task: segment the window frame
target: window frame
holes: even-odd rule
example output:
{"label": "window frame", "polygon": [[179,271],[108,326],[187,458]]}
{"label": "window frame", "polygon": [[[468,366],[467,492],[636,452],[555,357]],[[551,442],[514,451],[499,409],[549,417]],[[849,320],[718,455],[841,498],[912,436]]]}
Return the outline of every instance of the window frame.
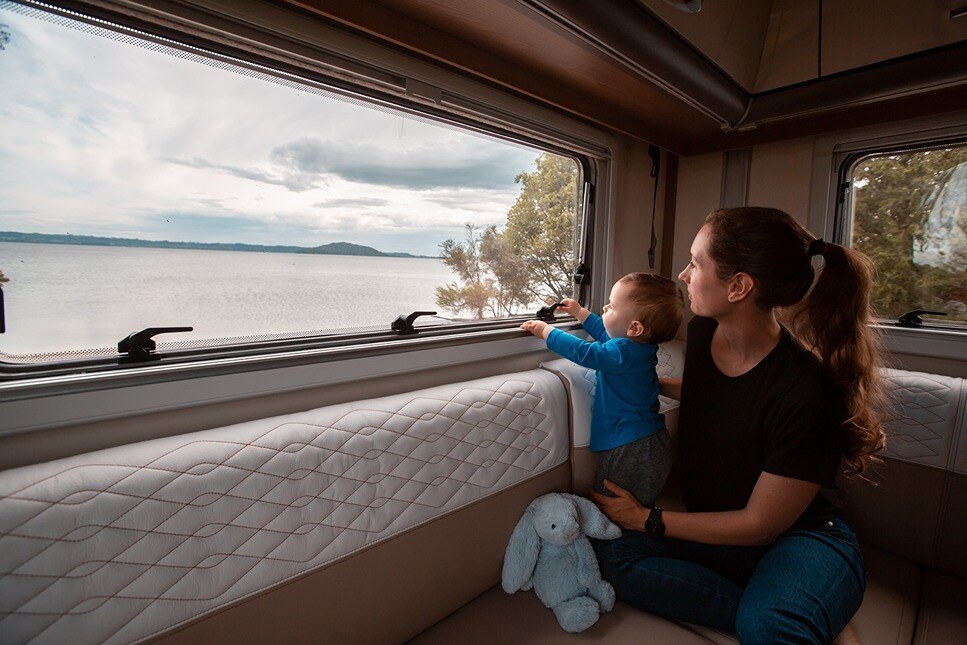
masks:
{"label": "window frame", "polygon": [[[842,239],[834,236],[840,208],[841,182],[840,174],[844,158],[855,153],[909,146],[923,147],[967,137],[967,110],[959,110],[945,114],[911,119],[889,124],[872,126],[817,136],[813,143],[813,166],[807,227],[813,234],[837,242]],[[886,320],[873,323],[881,335],[884,348],[899,360],[900,365],[956,361],[952,357],[962,356],[967,342],[967,333],[960,331],[901,328]],[[963,366],[947,365],[944,370],[961,375]]]}
{"label": "window frame", "polygon": [[[583,206],[578,216],[583,222],[575,266],[585,261],[594,277],[605,275],[605,255],[598,244],[609,224],[594,212],[601,200],[597,186],[606,177],[612,149],[609,136],[596,129],[449,72],[328,27],[325,35],[300,33],[289,9],[217,0],[205,3],[207,9],[185,8],[184,3],[153,2],[149,8],[134,0],[121,0],[110,9],[83,2],[60,2],[61,7],[27,0],[19,4],[151,40],[195,54],[201,51],[239,63],[280,71],[332,91],[574,159],[579,164]],[[387,328],[385,332],[339,333],[187,349],[159,348],[160,360],[142,363],[119,364],[116,356],[28,364],[0,362],[0,401],[32,391],[37,395],[52,388],[75,392],[132,379],[169,381],[218,373],[263,370],[268,364],[279,367],[334,362],[347,358],[410,353],[415,350],[519,339],[525,334],[517,328],[525,316],[452,325],[419,325],[419,336],[398,336]],[[582,302],[589,305],[601,287],[594,279],[580,291]],[[255,42],[250,38],[254,30],[261,32]],[[562,325],[571,326],[572,319],[562,319]]]}
{"label": "window frame", "polygon": [[[836,206],[833,219],[832,236],[835,243],[851,248],[852,220],[849,216],[853,202],[853,194],[851,190],[851,175],[854,168],[865,159],[890,155],[934,150],[951,147],[967,148],[967,134],[948,138],[932,140],[928,142],[912,141],[898,144],[888,145],[841,153],[836,160],[837,175],[836,190]],[[967,337],[967,326],[949,326],[941,324],[926,323],[920,328],[904,328],[914,332],[927,331],[950,333]],[[879,318],[876,323],[882,328],[897,327],[897,321],[889,318]]]}

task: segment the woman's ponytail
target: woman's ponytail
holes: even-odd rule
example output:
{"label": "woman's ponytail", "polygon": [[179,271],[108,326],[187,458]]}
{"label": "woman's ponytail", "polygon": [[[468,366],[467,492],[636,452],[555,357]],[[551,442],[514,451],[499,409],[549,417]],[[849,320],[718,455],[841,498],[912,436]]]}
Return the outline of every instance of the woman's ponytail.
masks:
{"label": "woman's ponytail", "polygon": [[879,336],[872,324],[873,313],[870,299],[876,270],[866,255],[836,244],[824,243],[817,248],[824,261],[816,281],[804,299],[790,309],[790,328],[800,341],[818,355],[845,397],[847,416],[844,426],[848,433],[845,457],[847,464],[845,475],[862,475],[868,464],[885,445],[885,436],[882,424],[886,403],[885,389],[880,371],[882,356]]}

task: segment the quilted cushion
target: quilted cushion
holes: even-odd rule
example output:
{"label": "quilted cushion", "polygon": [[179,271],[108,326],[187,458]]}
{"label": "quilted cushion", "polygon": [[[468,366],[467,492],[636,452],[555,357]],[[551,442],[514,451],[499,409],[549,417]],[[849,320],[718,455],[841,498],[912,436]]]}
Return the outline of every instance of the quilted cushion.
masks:
{"label": "quilted cushion", "polygon": [[545,371],[533,370],[372,400],[346,404],[125,446],[0,473],[0,633],[4,642],[127,642],[150,636],[320,567],[564,463],[569,452],[566,396],[559,378]]}
{"label": "quilted cushion", "polygon": [[963,410],[967,383],[964,379],[933,374],[888,369],[883,371],[888,383],[894,407],[887,424],[888,441],[884,456],[941,469],[954,470],[962,474],[967,474],[967,435]]}

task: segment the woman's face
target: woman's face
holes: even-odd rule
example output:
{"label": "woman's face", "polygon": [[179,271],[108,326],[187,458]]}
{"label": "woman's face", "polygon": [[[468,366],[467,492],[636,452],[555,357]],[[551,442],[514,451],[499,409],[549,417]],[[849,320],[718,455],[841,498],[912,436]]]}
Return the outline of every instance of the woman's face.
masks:
{"label": "woman's face", "polygon": [[708,227],[704,225],[695,238],[690,248],[691,260],[678,277],[687,285],[687,293],[691,309],[694,314],[707,317],[715,317],[727,310],[729,304],[727,283],[718,277],[716,266],[707,253],[710,234]]}

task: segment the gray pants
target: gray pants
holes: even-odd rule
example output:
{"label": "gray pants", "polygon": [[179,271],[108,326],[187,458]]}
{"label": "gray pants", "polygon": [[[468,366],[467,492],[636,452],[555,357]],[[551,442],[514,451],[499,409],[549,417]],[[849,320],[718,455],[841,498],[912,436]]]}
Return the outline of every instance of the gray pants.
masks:
{"label": "gray pants", "polygon": [[652,505],[663,487],[671,469],[673,460],[672,441],[667,429],[663,428],[659,431],[631,443],[598,453],[597,469],[594,488],[599,491],[607,493],[603,486],[603,480],[607,479],[632,493],[642,505]]}

